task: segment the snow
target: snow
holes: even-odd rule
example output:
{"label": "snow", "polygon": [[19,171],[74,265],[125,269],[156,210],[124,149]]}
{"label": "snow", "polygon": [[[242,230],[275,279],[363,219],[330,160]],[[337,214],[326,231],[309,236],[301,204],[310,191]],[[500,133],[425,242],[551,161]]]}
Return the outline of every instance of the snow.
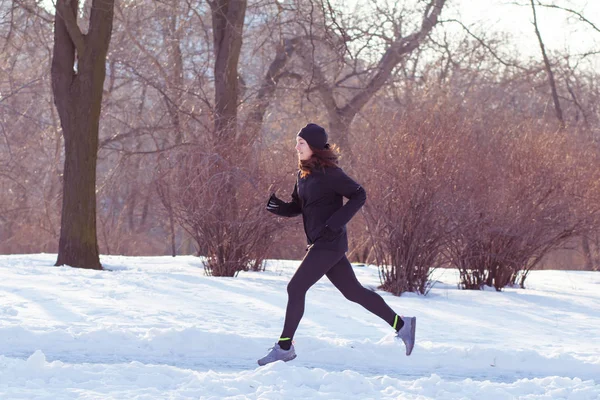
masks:
{"label": "snow", "polygon": [[[0,256],[0,399],[403,399],[600,399],[600,273],[572,271],[533,271],[524,290],[510,287],[503,292],[458,290],[455,270],[438,270],[433,274],[437,282],[427,297],[408,294],[398,297],[379,291],[397,313],[417,316],[417,343],[411,357],[405,357],[403,345],[395,341],[390,326],[346,299],[324,278],[308,292],[306,312],[295,338],[297,360],[258,367],[255,361],[266,353],[281,333],[287,297],[286,286],[299,261],[269,260],[266,272],[245,272],[234,278],[206,277],[197,257],[134,257],[102,256],[101,261],[107,271],[93,271],[54,266],[56,254]],[[354,267],[361,283],[375,288],[379,283],[376,266]]]}

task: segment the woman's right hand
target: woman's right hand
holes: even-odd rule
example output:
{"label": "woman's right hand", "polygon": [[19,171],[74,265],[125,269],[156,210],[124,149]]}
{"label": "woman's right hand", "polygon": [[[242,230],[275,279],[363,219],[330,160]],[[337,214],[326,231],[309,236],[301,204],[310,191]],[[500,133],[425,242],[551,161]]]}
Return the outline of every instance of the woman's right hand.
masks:
{"label": "woman's right hand", "polygon": [[280,209],[283,202],[279,199],[276,197],[275,193],[272,193],[269,199],[266,207],[267,211],[269,211],[273,213],[277,213]]}

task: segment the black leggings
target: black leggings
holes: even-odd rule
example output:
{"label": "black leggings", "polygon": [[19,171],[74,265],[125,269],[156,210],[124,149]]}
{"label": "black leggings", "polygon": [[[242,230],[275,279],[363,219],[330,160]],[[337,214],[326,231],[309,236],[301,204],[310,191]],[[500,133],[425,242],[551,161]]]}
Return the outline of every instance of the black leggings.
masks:
{"label": "black leggings", "polygon": [[304,312],[306,293],[324,274],[346,298],[361,305],[384,320],[392,326],[396,314],[385,302],[380,295],[362,286],[357,279],[350,263],[344,253],[339,251],[316,249],[310,249],[304,258],[296,272],[290,281],[287,288],[288,294],[288,301],[284,326],[281,338],[293,338]]}

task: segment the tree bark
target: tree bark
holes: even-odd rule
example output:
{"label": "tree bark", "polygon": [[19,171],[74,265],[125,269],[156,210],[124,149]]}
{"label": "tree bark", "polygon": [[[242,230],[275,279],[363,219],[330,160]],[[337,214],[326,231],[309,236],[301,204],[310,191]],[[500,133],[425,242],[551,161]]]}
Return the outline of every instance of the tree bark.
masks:
{"label": "tree bark", "polygon": [[219,155],[219,160],[213,167],[212,175],[220,177],[220,184],[224,191],[223,200],[217,205],[216,214],[220,225],[216,231],[222,233],[224,240],[219,242],[211,257],[217,260],[217,267],[212,269],[212,274],[217,276],[230,275],[231,265],[237,264],[241,256],[236,250],[234,255],[231,251],[235,246],[228,242],[235,238],[239,213],[236,192],[232,177],[234,169],[241,165],[245,154],[250,148],[244,143],[240,143],[237,133],[237,114],[239,89],[238,78],[238,66],[242,43],[242,36],[247,0],[214,0],[209,2],[212,13],[212,18],[215,60],[214,69],[215,91],[214,132],[215,146]]}
{"label": "tree bark", "polygon": [[242,34],[246,8],[247,4],[246,0],[215,0],[209,2],[212,12],[212,18],[215,60],[214,68],[215,84],[215,138],[218,143],[231,142],[235,140],[236,132],[238,97],[238,65],[242,42]]}
{"label": "tree bark", "polygon": [[584,270],[590,271],[594,270],[594,264],[593,259],[591,253],[589,241],[588,237],[584,234],[581,239],[582,239],[582,248],[584,256],[585,264],[584,268],[586,269]]}
{"label": "tree bark", "polygon": [[175,132],[175,144],[182,144],[185,140],[185,131],[181,121],[180,109],[182,104],[184,85],[184,80],[183,57],[181,47],[181,32],[178,23],[178,15],[177,0],[173,1],[170,9],[172,14],[169,17],[169,25],[166,31],[165,37],[167,37],[170,43],[170,47],[169,51],[172,68],[172,80],[166,83],[171,90],[173,101],[165,101],[172,119]]}
{"label": "tree bark", "polygon": [[99,125],[103,88],[106,72],[105,63],[112,30],[114,0],[93,0],[90,16],[89,32],[83,35],[78,26],[76,18],[79,10],[79,2],[75,0],[56,0],[54,45],[51,72],[54,101],[60,118],[65,144],[65,160],[64,165],[62,214],[58,256],[56,265],[68,265],[81,268],[102,269],[99,258],[96,223],[96,196],[95,191]]}

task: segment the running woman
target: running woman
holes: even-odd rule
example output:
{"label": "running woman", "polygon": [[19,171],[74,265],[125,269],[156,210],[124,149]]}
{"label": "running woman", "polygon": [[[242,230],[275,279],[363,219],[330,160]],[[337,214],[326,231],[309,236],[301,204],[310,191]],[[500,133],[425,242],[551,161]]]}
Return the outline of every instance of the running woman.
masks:
{"label": "running woman", "polygon": [[[396,330],[396,336],[404,342],[407,356],[411,354],[415,341],[416,318],[399,316],[386,303],[380,295],[362,286],[357,279],[350,263],[345,254],[348,250],[348,243],[346,225],[366,202],[366,191],[338,167],[338,155],[335,148],[328,144],[328,135],[323,127],[310,123],[299,131],[296,137],[296,147],[299,163],[299,169],[296,182],[290,202],[283,201],[272,194],[267,203],[267,210],[279,216],[292,217],[302,215],[308,245],[305,257],[287,286],[288,300],[283,330],[278,341],[263,358],[257,360],[260,366],[277,361],[290,361],[296,357],[293,338],[304,312],[306,293],[324,274],[342,294],[349,300],[359,304],[385,321]],[[349,199],[344,206],[343,197]]]}

